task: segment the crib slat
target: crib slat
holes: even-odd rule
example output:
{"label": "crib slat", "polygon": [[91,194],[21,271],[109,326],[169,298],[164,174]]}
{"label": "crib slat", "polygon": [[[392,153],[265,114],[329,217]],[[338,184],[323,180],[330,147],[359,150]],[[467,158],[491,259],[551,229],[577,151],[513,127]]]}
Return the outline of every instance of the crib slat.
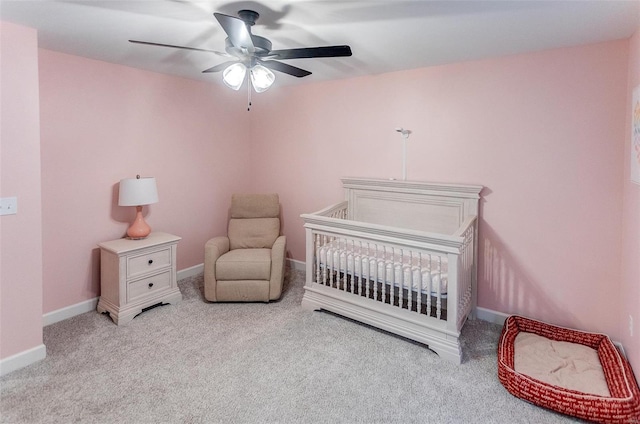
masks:
{"label": "crib slat", "polygon": [[382,269],[382,280],[381,278],[382,286],[382,302],[386,304],[386,273],[387,275],[386,268],[386,246],[383,246],[382,249],[383,256],[381,261]]}
{"label": "crib slat", "polygon": [[355,261],[354,256],[355,254],[354,249],[354,245],[355,241],[351,239],[351,249],[350,254],[347,255],[347,262],[345,275],[348,274],[350,264],[351,266],[351,282],[350,280],[351,285],[351,289],[350,291],[352,294],[355,293],[354,288],[355,284],[354,277],[354,273]]}
{"label": "crib slat", "polygon": [[400,249],[400,260],[398,266],[399,278],[400,280],[398,286],[398,305],[400,309],[404,309],[404,293],[403,293],[405,285],[404,274],[404,249]]}
{"label": "crib slat", "polygon": [[437,276],[436,291],[437,295],[436,306],[436,318],[439,319],[441,318],[441,311],[442,303],[441,305],[442,296],[441,292],[442,286],[442,281],[441,256],[438,255],[437,260],[437,270],[436,274]]}
{"label": "crib slat", "polygon": [[354,265],[355,268],[357,262],[357,266],[356,270],[358,274],[358,277],[356,277],[358,280],[358,291],[357,291],[359,295],[362,295],[362,282],[364,270],[363,271],[362,256],[362,241],[358,241],[358,253],[354,259],[355,262]]}
{"label": "crib slat", "polygon": [[[366,260],[366,265],[367,269],[365,278],[366,292],[366,297],[369,298],[370,296],[370,285],[371,275],[370,260],[363,257],[363,267],[365,263],[364,261]],[[366,250],[368,254],[370,254],[369,245],[368,241],[366,244],[367,247]],[[364,274],[364,269],[363,271],[363,276]]]}
{"label": "crib slat", "polygon": [[408,289],[408,303],[407,305],[409,310],[413,311],[413,286],[414,282],[413,273],[413,252],[410,252],[409,264],[408,269],[409,274]]}
{"label": "crib slat", "polygon": [[426,296],[427,308],[427,315],[431,316],[431,305],[432,307],[431,293],[433,292],[433,288],[432,283],[433,283],[432,272],[432,259],[431,254],[427,254],[427,259],[428,263],[427,268],[428,270],[426,274],[427,280],[426,284],[427,290]]}
{"label": "crib slat", "polygon": [[394,299],[395,295],[395,264],[393,260],[395,256],[395,248],[391,247],[391,257],[387,261],[387,263],[384,269],[388,269],[390,283],[389,286],[389,304],[395,305]]}
{"label": "crib slat", "polygon": [[316,252],[315,257],[315,271],[316,275],[315,280],[316,282],[320,282],[320,257],[321,253],[320,251],[321,247],[320,242],[320,236],[317,232],[313,237],[314,239],[314,251]]}
{"label": "crib slat", "polygon": [[[402,281],[401,289],[402,307],[404,309],[410,309],[409,303],[410,293],[410,276],[406,273],[407,267],[405,260],[408,260],[404,251],[401,254],[402,259],[400,273],[401,273]],[[405,294],[405,288],[407,293]]]}
{"label": "crib slat", "polygon": [[404,295],[404,289],[402,295],[406,304],[406,309],[412,310],[412,303],[411,303],[413,291],[412,282],[412,276],[411,261],[412,257],[411,255],[411,251],[409,251],[407,260],[409,265],[403,262],[401,273],[402,273],[404,283],[404,287],[406,287],[407,295]]}
{"label": "crib slat", "polygon": [[[331,257],[330,262],[328,259],[328,266],[329,286],[333,287],[334,264],[335,260],[335,253],[333,249],[331,249]],[[331,237],[330,239],[332,244],[335,238]]]}
{"label": "crib slat", "polygon": [[340,273],[344,270],[342,274],[342,290],[346,292],[346,270],[348,259],[347,243],[347,239],[341,238],[340,260],[338,268],[338,273],[337,278],[340,278]]}
{"label": "crib slat", "polygon": [[[385,267],[384,265],[386,279],[384,280],[391,283],[386,284],[386,288],[388,295],[389,301],[387,302],[393,306],[394,282],[395,271],[393,268],[393,264],[389,257],[388,251],[385,257]],[[389,249],[391,250],[391,257],[393,257],[393,249]]]}
{"label": "crib slat", "polygon": [[[343,243],[343,247],[341,248],[340,263],[338,269],[338,273],[344,270],[342,278],[342,290],[347,292],[347,276],[348,254],[347,248],[348,246],[348,240],[345,238],[341,238],[341,242]],[[338,276],[339,279],[339,273]]]}
{"label": "crib slat", "polygon": [[324,266],[322,272],[322,280],[324,285],[327,285],[329,277],[329,268],[331,259],[330,257],[331,253],[331,249],[329,245],[330,239],[325,234],[324,237],[323,245],[325,246],[325,253]]}
{"label": "crib slat", "polygon": [[374,243],[373,247],[374,255],[373,265],[375,269],[374,271],[373,288],[374,299],[378,300],[378,276],[379,272],[378,265],[378,245]]}
{"label": "crib slat", "polygon": [[351,252],[349,261],[348,265],[350,266],[351,273],[350,271],[350,281],[351,293],[353,294],[357,293],[355,288],[356,284],[355,278],[356,272],[355,273],[356,261],[356,256],[355,241],[353,238],[351,241]]}
{"label": "crib slat", "polygon": [[389,292],[389,304],[395,306],[395,291],[396,283],[395,278],[396,274],[395,269],[395,264],[393,260],[395,253],[395,248],[391,248],[391,255],[388,261],[388,266],[387,268],[390,275],[389,280],[390,278],[390,283],[388,288]]}
{"label": "crib slat", "polygon": [[[417,309],[416,309],[418,313],[421,313],[422,309],[422,291],[423,287],[422,274],[422,254],[420,251],[418,258],[418,274],[417,279],[418,277],[417,285],[418,283],[417,292]],[[426,296],[429,296],[428,292]]]}

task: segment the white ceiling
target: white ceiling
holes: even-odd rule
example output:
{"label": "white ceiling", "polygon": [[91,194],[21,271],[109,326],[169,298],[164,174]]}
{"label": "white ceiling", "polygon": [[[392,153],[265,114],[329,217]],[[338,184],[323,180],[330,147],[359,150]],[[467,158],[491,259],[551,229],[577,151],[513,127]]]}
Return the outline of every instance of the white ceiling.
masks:
{"label": "white ceiling", "polygon": [[278,73],[276,83],[282,85],[378,74],[393,71],[563,47],[594,43],[630,37],[640,24],[640,1],[480,1],[339,1],[189,1],[183,0],[101,1],[52,1],[0,0],[0,19],[38,29],[39,47],[71,54],[189,78],[220,83],[221,74],[201,74],[203,70],[228,59],[209,53],[131,44],[126,40],[133,39],[223,51],[225,35],[212,14],[218,12],[236,16],[238,9],[253,9],[261,14],[252,32],[270,39],[275,49],[349,44],[353,52],[353,57],[287,60],[289,64],[311,71],[312,75],[300,79]]}

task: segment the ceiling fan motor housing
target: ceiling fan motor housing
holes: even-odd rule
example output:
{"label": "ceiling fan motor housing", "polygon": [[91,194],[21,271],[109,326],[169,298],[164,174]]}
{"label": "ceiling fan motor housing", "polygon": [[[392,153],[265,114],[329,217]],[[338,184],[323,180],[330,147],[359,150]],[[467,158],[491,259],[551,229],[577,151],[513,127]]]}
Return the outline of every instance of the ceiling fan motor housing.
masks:
{"label": "ceiling fan motor housing", "polygon": [[243,9],[243,10],[238,11],[238,16],[249,26],[253,26],[259,17],[259,13],[256,12],[252,10]]}
{"label": "ceiling fan motor housing", "polygon": [[[255,52],[257,56],[267,55],[271,51],[272,47],[272,43],[267,39],[263,37],[257,35],[251,34],[251,39],[255,48]],[[234,56],[241,56],[245,54],[240,48],[234,46],[228,37],[225,40],[225,51],[230,54]]]}

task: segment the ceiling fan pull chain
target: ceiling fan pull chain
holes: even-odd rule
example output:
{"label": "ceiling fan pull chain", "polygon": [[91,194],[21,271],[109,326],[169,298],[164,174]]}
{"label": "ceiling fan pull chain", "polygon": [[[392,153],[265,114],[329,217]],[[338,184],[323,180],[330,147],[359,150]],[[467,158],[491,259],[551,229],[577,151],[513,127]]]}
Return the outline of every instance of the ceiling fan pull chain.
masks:
{"label": "ceiling fan pull chain", "polygon": [[251,100],[251,80],[249,77],[249,71],[247,74],[247,78],[248,96],[248,106],[247,111],[250,111],[251,105],[252,105]]}

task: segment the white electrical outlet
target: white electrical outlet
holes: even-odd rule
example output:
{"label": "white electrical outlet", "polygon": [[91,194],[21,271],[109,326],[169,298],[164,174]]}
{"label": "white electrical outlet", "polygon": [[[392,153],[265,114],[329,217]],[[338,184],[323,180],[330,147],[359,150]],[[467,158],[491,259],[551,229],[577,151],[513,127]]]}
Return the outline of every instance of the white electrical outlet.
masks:
{"label": "white electrical outlet", "polygon": [[632,338],[633,336],[633,316],[631,315],[629,315],[629,334]]}
{"label": "white electrical outlet", "polygon": [[0,198],[0,215],[11,215],[17,213],[17,197],[7,197],[3,198]]}

